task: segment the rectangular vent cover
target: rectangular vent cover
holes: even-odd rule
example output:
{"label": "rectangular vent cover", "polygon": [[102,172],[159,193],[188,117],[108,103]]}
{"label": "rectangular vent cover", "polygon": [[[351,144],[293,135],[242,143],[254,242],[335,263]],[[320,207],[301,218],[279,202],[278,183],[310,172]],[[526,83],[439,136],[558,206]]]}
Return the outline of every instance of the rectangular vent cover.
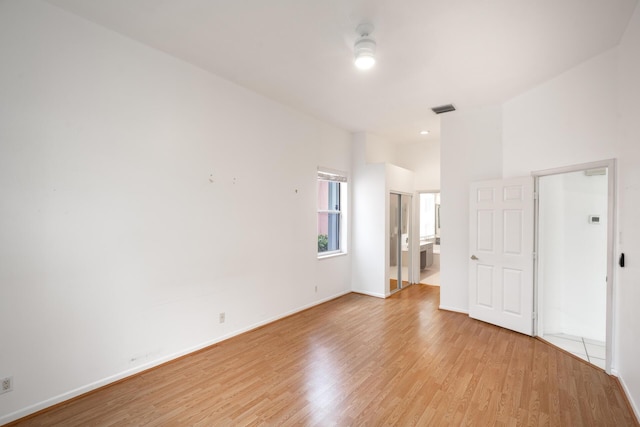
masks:
{"label": "rectangular vent cover", "polygon": [[587,176],[591,176],[606,175],[607,171],[607,169],[605,168],[597,168],[599,169],[595,169],[585,170],[585,175]]}
{"label": "rectangular vent cover", "polygon": [[432,108],[432,111],[437,114],[440,114],[448,112],[455,111],[456,109],[453,104],[448,104],[440,106],[439,106]]}

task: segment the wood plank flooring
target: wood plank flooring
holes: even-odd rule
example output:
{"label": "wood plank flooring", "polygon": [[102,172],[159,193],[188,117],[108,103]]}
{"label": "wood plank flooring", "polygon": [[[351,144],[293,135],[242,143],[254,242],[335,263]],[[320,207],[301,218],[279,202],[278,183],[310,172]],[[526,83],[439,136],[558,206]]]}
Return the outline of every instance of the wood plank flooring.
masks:
{"label": "wood plank flooring", "polygon": [[187,426],[301,425],[310,426],[380,425],[421,426],[463,425],[484,426],[540,425],[563,426],[638,426],[615,380],[603,372],[541,341],[474,320],[463,314],[438,310],[440,288],[414,284],[386,300],[355,294],[348,295],[242,335],[16,423],[27,426],[110,426],[114,425]]}

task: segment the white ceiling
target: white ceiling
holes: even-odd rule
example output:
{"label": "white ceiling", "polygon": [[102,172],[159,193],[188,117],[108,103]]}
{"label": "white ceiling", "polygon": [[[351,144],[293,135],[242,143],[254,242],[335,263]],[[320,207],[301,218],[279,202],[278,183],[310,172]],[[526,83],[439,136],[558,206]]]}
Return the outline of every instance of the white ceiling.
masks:
{"label": "white ceiling", "polygon": [[[373,132],[396,144],[439,139],[439,119],[429,108],[452,102],[460,109],[504,101],[618,44],[638,0],[227,0],[47,0],[52,3],[78,15],[189,62],[229,80],[348,130]],[[366,72],[356,70],[352,60],[356,26],[363,21],[373,22],[378,46],[376,67]],[[418,135],[421,129],[429,129],[432,133],[426,137]]]}

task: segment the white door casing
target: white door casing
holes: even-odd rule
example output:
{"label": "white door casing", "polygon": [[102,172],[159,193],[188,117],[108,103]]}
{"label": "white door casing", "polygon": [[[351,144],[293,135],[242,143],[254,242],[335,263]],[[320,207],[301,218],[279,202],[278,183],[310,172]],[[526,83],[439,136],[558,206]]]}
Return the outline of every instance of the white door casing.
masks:
{"label": "white door casing", "polygon": [[474,318],[528,335],[533,335],[533,309],[534,185],[533,176],[503,180],[495,180],[472,183],[470,193],[469,298],[469,316]]}

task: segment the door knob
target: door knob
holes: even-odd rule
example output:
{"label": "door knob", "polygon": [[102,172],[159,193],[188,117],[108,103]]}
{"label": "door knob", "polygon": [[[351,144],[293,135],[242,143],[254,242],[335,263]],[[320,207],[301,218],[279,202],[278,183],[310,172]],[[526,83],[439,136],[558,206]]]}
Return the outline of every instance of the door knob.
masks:
{"label": "door knob", "polygon": [[471,258],[471,260],[478,260],[479,258],[474,255],[472,255]]}

